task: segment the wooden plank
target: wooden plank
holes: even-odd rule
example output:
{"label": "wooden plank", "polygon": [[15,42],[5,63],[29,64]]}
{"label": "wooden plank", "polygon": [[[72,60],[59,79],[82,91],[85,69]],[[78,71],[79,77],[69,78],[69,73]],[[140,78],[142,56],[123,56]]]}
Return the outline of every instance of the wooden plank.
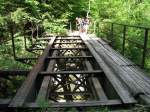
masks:
{"label": "wooden plank", "polygon": [[[85,63],[86,67],[88,71],[92,71],[93,69],[93,68],[90,62],[86,60]],[[81,51],[82,56],[86,56],[86,53],[83,51]]]}
{"label": "wooden plank", "polygon": [[95,43],[93,43],[93,47],[88,40],[90,40],[90,41],[92,40],[85,35],[81,35],[81,39],[82,38],[89,49],[91,53],[92,53],[99,65],[103,70],[106,76],[111,83],[118,94],[123,102],[124,103],[134,103],[136,102],[134,98],[133,98],[128,90],[120,81],[116,76],[112,70],[104,61],[99,55],[99,53],[103,53],[99,51],[101,51],[101,50],[97,44]]}
{"label": "wooden plank", "polygon": [[[42,99],[43,102],[45,99],[45,102],[48,98],[49,89],[51,80],[51,76],[45,76],[42,82],[41,87],[38,94],[36,101],[37,102],[38,102]],[[56,61],[52,59],[51,61],[50,59],[50,61],[47,68],[46,72],[52,72],[53,70],[54,65]],[[57,51],[54,51],[52,55],[52,56],[56,56],[57,55]]]}
{"label": "wooden plank", "polygon": [[98,99],[102,101],[104,101],[108,100],[108,99],[101,85],[99,80],[95,77],[94,77],[90,78],[90,79],[93,85],[94,89],[96,92],[95,92]]}
{"label": "wooden plank", "polygon": [[3,108],[7,108],[11,100],[12,99],[0,99],[0,109]]}
{"label": "wooden plank", "polygon": [[111,41],[105,38],[101,38],[107,43],[110,44],[111,42]]}
{"label": "wooden plank", "polygon": [[[112,61],[111,63],[111,59],[108,57],[106,57],[108,56],[104,54],[106,54],[105,51],[103,51],[101,47],[100,47],[98,43],[95,42],[97,41],[94,41],[90,40],[90,41],[94,47],[95,46],[97,47],[95,48],[96,52],[100,55],[98,56],[101,56],[105,63],[112,69],[112,70],[115,70],[111,68],[115,68],[116,71],[115,72],[113,71],[115,75],[117,72],[118,74],[119,67],[118,69],[117,65],[115,65]],[[125,85],[124,86],[122,82],[121,84],[121,82],[119,78],[117,82],[119,85],[122,84],[122,88],[124,89],[121,90],[121,88],[117,88],[119,89],[115,91],[119,92],[118,91],[120,90],[120,93],[122,91],[122,94],[119,94],[119,95],[122,99],[124,103],[135,103],[136,102],[134,98],[133,98]],[[121,74],[123,73],[121,71],[119,74],[122,76]],[[126,91],[126,95],[125,93]]]}
{"label": "wooden plank", "polygon": [[[50,88],[51,84],[50,86],[51,82],[51,78],[53,77],[49,76],[45,76],[43,79],[40,90],[39,91],[36,101],[38,103],[41,99],[43,101],[47,101],[48,99],[49,92]],[[56,60],[52,59],[51,59],[46,69],[46,72],[52,72],[53,70],[54,65],[56,62]],[[57,52],[59,51],[53,51],[52,56],[52,57],[56,57],[57,56]],[[55,47],[60,47],[58,46],[57,46]]]}
{"label": "wooden plank", "polygon": [[[144,99],[143,98],[144,96],[145,102],[149,103],[147,102],[148,100],[148,96],[147,98],[148,92],[150,95],[150,78],[145,75],[147,74],[141,71],[143,70],[140,70],[140,68],[133,66],[121,66],[124,65],[132,64],[134,63],[127,59],[126,59],[118,53],[108,46],[103,46],[107,49],[104,49],[107,54],[109,57],[110,58],[111,58],[113,62],[110,63],[114,63],[114,61],[117,65],[113,68],[119,70],[120,68],[122,74],[118,74],[118,75],[120,78],[128,87],[133,94],[133,96],[137,96],[137,94],[140,99]],[[143,95],[144,93],[145,95],[145,96]],[[118,67],[116,66],[119,65]],[[142,96],[142,98],[140,97]]]}
{"label": "wooden plank", "polygon": [[19,107],[23,106],[23,105],[28,99],[28,98],[32,92],[32,89],[34,89],[34,87],[37,76],[41,70],[44,64],[44,61],[47,56],[48,56],[49,52],[49,51],[51,48],[54,41],[56,37],[53,37],[48,44],[47,48],[45,49],[43,53],[38,60],[37,64],[35,64],[35,65],[28,75],[28,76],[25,81],[24,81],[22,85],[17,92],[17,93],[13,99],[12,100],[9,106],[10,107]]}
{"label": "wooden plank", "polygon": [[[91,77],[90,79],[89,77],[89,82],[91,85],[92,92],[94,97],[98,98],[100,100],[108,100],[107,96],[106,96],[104,91],[103,88],[102,88],[100,83],[96,77]],[[93,68],[90,62],[89,61],[85,61],[85,63],[88,71],[89,70],[93,70]],[[81,53],[84,57],[86,55],[84,51],[81,51]]]}
{"label": "wooden plank", "polygon": [[[134,94],[136,94],[146,90],[148,93],[150,89],[150,85],[147,83],[146,85],[146,81],[145,83],[146,79],[145,81],[138,75],[133,72],[131,72],[133,71],[128,68],[130,67],[121,67],[116,65],[115,69],[113,66],[113,70],[114,68],[117,73],[118,71],[118,75],[120,78],[121,79],[127,84],[130,89],[130,90],[134,91]],[[114,61],[110,62],[113,63],[113,62]],[[122,73],[121,75],[119,74]],[[112,59],[114,59],[113,57]]]}
{"label": "wooden plank", "polygon": [[[122,102],[119,100],[109,100],[107,101],[92,101],[78,102],[66,102],[62,103],[62,102],[55,103],[51,103],[47,106],[45,107],[54,108],[58,108],[73,107],[88,107],[103,106],[117,106],[122,105]],[[40,108],[40,106],[38,104],[34,103],[26,103],[24,107],[26,107],[31,108],[29,107],[34,108]]]}

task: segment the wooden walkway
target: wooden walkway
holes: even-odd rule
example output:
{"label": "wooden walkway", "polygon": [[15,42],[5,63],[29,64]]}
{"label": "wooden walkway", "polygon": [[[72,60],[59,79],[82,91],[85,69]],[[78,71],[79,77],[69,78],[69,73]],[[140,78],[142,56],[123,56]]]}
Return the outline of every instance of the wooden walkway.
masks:
{"label": "wooden walkway", "polygon": [[0,71],[1,74],[0,77],[4,77],[7,75],[13,76],[20,75],[26,76],[25,80],[17,91],[16,95],[12,98],[0,99],[0,109],[15,108],[42,108],[41,103],[49,103],[44,107],[53,107],[57,108],[64,107],[79,107],[102,106],[113,106],[117,107],[124,106],[131,106],[137,103],[143,102],[149,104],[150,104],[150,78],[146,76],[146,74],[132,62],[122,56],[114,50],[105,42],[102,39],[94,37],[90,35],[81,34],[80,36],[61,36],[51,37],[39,38],[39,40],[48,41],[48,46],[44,49],[29,49],[32,50],[43,50],[42,55],[38,58],[34,58],[34,60],[38,59],[37,62],[30,71]]}

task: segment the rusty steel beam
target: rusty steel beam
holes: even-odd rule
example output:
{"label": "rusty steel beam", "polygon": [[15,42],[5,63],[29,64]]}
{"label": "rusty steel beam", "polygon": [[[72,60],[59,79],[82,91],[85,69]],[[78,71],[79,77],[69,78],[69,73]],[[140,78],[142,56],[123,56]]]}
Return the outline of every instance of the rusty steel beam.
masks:
{"label": "rusty steel beam", "polygon": [[[44,107],[51,108],[58,108],[73,107],[89,107],[104,106],[121,106],[122,104],[121,100],[109,100],[107,101],[90,101],[76,102],[63,102],[49,103],[49,105]],[[36,103],[26,103],[24,106],[24,107],[29,108],[42,108]]]}
{"label": "rusty steel beam", "polygon": [[88,59],[86,58],[90,59],[88,58],[94,58],[91,56],[54,56],[56,57],[52,56],[54,57],[46,57],[49,59]]}
{"label": "rusty steel beam", "polygon": [[82,42],[54,42],[54,44],[85,44]]}
{"label": "rusty steel beam", "polygon": [[80,38],[61,38],[59,39],[55,39],[58,40],[83,40]]}
{"label": "rusty steel beam", "polygon": [[31,71],[29,70],[0,70],[0,77],[9,76],[19,76],[17,75],[22,76],[27,76],[27,74]]}
{"label": "rusty steel beam", "polygon": [[[125,94],[117,92],[119,97],[111,99],[112,98],[107,97],[102,85],[98,78],[103,77],[105,72],[106,77],[104,78],[111,80],[113,74],[105,64],[102,60],[98,60],[101,59],[97,53],[96,55],[95,49],[92,48],[90,43],[83,37],[79,38],[73,38],[78,36],[59,36],[55,37],[45,38],[39,40],[49,40],[48,46],[44,49],[39,48],[32,48],[39,50],[44,50],[43,55],[38,58],[17,58],[23,60],[37,60],[37,64],[34,65],[31,71],[12,71],[12,73],[8,71],[2,73],[4,71],[0,71],[0,73],[5,74],[3,73],[10,74],[25,73],[29,75],[27,77],[25,80],[17,92],[17,93],[13,99],[0,100],[0,107],[4,107],[17,108],[21,107],[24,108],[43,108],[38,104],[40,100],[45,101],[49,103],[49,105],[44,105],[48,108],[77,107],[81,107],[104,106],[113,106],[128,105],[133,104],[133,102],[129,102],[121,95]],[[85,95],[85,99],[80,99],[80,102],[73,102],[79,99],[73,98],[73,95]],[[71,44],[82,44],[80,48],[67,48]],[[93,65],[94,61],[97,61],[100,67],[102,67],[97,70],[95,70]],[[115,90],[121,89],[123,91],[120,87],[115,81],[111,83],[117,87],[113,86]],[[95,94],[95,97],[98,101],[93,100],[89,101],[89,99],[91,100],[91,94]],[[60,64],[59,59],[68,59],[64,63]],[[81,40],[84,42],[78,42],[74,41],[69,43],[68,40]],[[65,96],[61,98],[67,102],[59,102],[61,95]],[[66,48],[57,48],[63,44],[66,44]],[[71,67],[72,63],[77,63],[73,69]],[[89,49],[90,53],[83,50],[88,50]],[[90,79],[92,83],[88,85]],[[65,53],[60,50],[66,50]],[[66,52],[70,52],[69,56]],[[95,60],[87,60],[91,58]],[[83,47],[85,45],[89,48]],[[91,93],[90,89],[94,91]],[[91,52],[92,55],[88,56]],[[70,54],[73,55],[74,56],[70,56]],[[73,85],[76,87],[71,87]],[[80,89],[81,86],[83,90]],[[51,102],[51,100],[54,101],[55,102]],[[82,59],[86,59],[82,61]],[[67,68],[69,66],[70,68]],[[100,69],[103,68],[103,70]],[[89,86],[91,87],[86,87]]]}
{"label": "rusty steel beam", "polygon": [[24,103],[28,100],[31,100],[28,98],[31,98],[33,94],[32,91],[34,88],[37,76],[42,69],[42,68],[44,65],[44,61],[47,56],[48,56],[49,52],[49,51],[52,47],[54,41],[56,37],[53,37],[48,44],[47,48],[45,49],[43,53],[38,60],[37,64],[36,65],[35,64],[33,68],[28,75],[28,76],[25,81],[24,81],[22,85],[17,92],[17,93],[13,99],[12,100],[9,106],[10,107],[22,107]]}
{"label": "rusty steel beam", "polygon": [[[56,40],[60,39],[60,40],[63,39],[62,40],[67,39],[71,40],[69,39],[76,39],[74,40],[79,39],[81,40],[81,38],[74,38],[75,37],[80,37],[78,36],[57,36],[57,39]],[[47,36],[44,38],[39,38],[36,40],[49,40],[54,36]],[[64,38],[59,39],[61,38],[59,37],[63,37]],[[73,37],[73,38],[69,38],[72,37]]]}
{"label": "rusty steel beam", "polygon": [[[86,58],[84,59],[90,58],[94,58],[91,56],[65,56],[67,57],[63,56],[57,56],[49,57],[51,56],[45,58],[48,59],[70,59],[68,58],[73,59],[83,59]],[[27,58],[29,57],[25,58],[24,57],[22,58],[17,58],[14,60],[18,61],[31,60],[38,60],[38,58],[37,57],[33,57],[29,58],[31,57]]]}
{"label": "rusty steel beam", "polygon": [[84,48],[52,48],[52,50],[87,50],[89,49],[82,47]]}
{"label": "rusty steel beam", "polygon": [[91,94],[87,91],[83,92],[53,92],[49,94],[51,95],[87,95]]}
{"label": "rusty steel beam", "polygon": [[[82,47],[84,48],[52,48],[52,50],[87,50],[89,49]],[[27,48],[26,50],[30,51],[37,50],[44,50],[44,48]],[[58,42],[58,44],[59,44],[59,43]],[[69,43],[68,42],[68,44],[69,44]]]}
{"label": "rusty steel beam", "polygon": [[49,75],[62,74],[60,75],[67,74],[99,74],[104,72],[100,70],[95,70],[93,71],[65,71],[51,72],[40,72],[41,75]]}

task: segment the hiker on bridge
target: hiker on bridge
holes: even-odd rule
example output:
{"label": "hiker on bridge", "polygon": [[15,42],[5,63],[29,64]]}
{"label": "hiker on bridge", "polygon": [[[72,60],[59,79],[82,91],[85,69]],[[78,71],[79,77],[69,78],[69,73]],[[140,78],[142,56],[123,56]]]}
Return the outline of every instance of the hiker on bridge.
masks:
{"label": "hiker on bridge", "polygon": [[78,18],[77,16],[76,21],[76,25],[79,32],[83,33],[87,33],[88,32],[88,28],[90,21],[89,23],[89,18],[87,17],[83,18],[85,19],[81,18]]}
{"label": "hiker on bridge", "polygon": [[78,31],[81,31],[82,19],[78,17],[76,17],[76,26]]}
{"label": "hiker on bridge", "polygon": [[90,22],[88,17],[85,17],[82,22],[84,23],[82,23],[83,25],[83,32],[87,33],[88,31],[89,24]]}

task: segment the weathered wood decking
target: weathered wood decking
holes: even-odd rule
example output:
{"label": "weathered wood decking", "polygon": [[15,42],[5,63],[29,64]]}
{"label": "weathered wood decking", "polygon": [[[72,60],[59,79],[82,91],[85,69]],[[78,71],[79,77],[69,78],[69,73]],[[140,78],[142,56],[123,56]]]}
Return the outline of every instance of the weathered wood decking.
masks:
{"label": "weathered wood decking", "polygon": [[145,102],[149,104],[150,102],[150,79],[147,74],[143,71],[136,65],[132,62],[124,57],[120,54],[114,50],[105,42],[100,38],[95,38],[91,35],[90,34],[88,38],[86,35],[83,35],[83,37],[87,42],[87,44],[91,44],[97,53],[107,65],[108,66],[109,66],[115,75],[122,83],[123,84],[124,84],[135,98],[143,99]]}
{"label": "weathered wood decking", "polygon": [[[144,72],[133,63],[129,60],[125,58],[114,50],[105,42],[99,38],[95,38],[91,35],[82,34],[79,36],[61,36],[41,38],[37,40],[42,40],[49,41],[48,46],[44,49],[39,50],[44,50],[42,55],[38,58],[37,62],[30,71],[13,71],[12,74],[8,71],[0,71],[1,74],[0,77],[4,77],[7,75],[16,76],[18,72],[19,74],[27,77],[18,90],[15,96],[11,99],[0,99],[0,108],[31,108],[42,108],[39,104],[40,101],[48,102],[49,105],[46,105],[46,107],[78,107],[101,106],[131,106],[141,101],[145,103],[150,104],[150,78],[146,76]],[[38,50],[40,49],[34,48],[30,50]],[[32,60],[31,57],[27,59]]]}

